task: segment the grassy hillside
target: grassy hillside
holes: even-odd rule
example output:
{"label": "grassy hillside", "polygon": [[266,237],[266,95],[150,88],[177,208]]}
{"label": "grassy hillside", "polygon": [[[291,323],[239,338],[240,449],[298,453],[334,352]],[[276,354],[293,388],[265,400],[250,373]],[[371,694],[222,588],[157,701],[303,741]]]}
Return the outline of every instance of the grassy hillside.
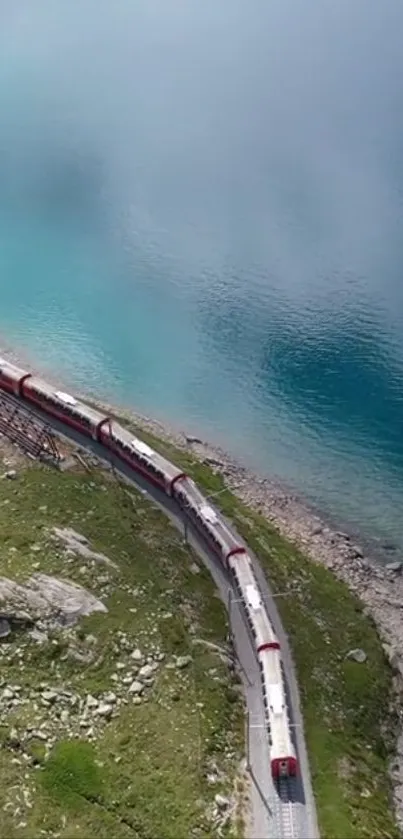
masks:
{"label": "grassy hillside", "polygon": [[[230,817],[225,801],[218,808],[215,795],[231,796],[240,764],[243,727],[243,706],[238,686],[230,681],[227,664],[202,640],[223,646],[227,630],[226,614],[206,571],[198,564],[164,516],[134,491],[123,491],[100,469],[89,475],[79,470],[61,473],[34,464],[27,468],[19,463],[16,476],[0,480],[0,596],[7,590],[7,597],[0,604],[2,638],[0,642],[0,836],[7,837],[109,838],[200,837],[215,836],[218,825],[239,835],[236,810]],[[31,598],[44,588],[52,598],[52,579],[73,581],[97,598],[101,609],[71,625],[61,610],[36,605]],[[73,528],[81,542],[56,536],[53,528]],[[11,597],[9,579],[25,586],[33,574],[28,588],[15,589]]]}
{"label": "grassy hillside", "polygon": [[[214,501],[232,521],[256,553],[275,591],[292,590],[289,597],[279,597],[278,606],[291,643],[297,669],[303,707],[306,735],[322,839],[387,839],[400,836],[394,822],[387,766],[393,744],[396,719],[387,711],[392,690],[392,674],[373,623],[364,615],[360,602],[326,569],[310,561],[294,546],[281,537],[263,517],[249,509],[224,487],[222,478],[191,455],[133,425],[133,429],[154,447],[186,469],[208,493],[221,492]],[[346,652],[355,647],[363,648],[368,658],[364,664],[346,659]]]}

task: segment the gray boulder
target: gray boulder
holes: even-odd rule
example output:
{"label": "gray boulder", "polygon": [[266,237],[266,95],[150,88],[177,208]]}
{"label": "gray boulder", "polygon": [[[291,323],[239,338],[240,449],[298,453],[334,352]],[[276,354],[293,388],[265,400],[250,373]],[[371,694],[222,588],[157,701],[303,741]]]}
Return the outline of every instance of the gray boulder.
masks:
{"label": "gray boulder", "polygon": [[363,663],[367,660],[367,656],[363,649],[357,648],[351,650],[346,654],[346,658],[349,659],[356,661],[358,663]]}

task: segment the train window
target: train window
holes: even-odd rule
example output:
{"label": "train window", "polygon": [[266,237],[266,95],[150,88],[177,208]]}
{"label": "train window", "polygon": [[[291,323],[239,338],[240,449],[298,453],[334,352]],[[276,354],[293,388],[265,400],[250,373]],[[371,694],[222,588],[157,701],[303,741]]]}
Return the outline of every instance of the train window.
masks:
{"label": "train window", "polygon": [[49,400],[48,396],[43,394],[35,388],[32,388],[32,389],[36,396],[40,398],[44,398],[47,402]]}
{"label": "train window", "polygon": [[91,426],[92,424],[90,419],[77,413],[76,411],[69,406],[68,406],[66,410],[71,416],[76,417],[79,421],[79,422],[83,423],[87,426]]}

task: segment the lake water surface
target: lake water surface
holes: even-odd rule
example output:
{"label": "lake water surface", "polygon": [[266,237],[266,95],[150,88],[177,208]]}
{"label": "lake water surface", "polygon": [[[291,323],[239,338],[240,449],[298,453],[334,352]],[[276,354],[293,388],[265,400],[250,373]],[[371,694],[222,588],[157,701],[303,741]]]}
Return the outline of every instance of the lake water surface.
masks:
{"label": "lake water surface", "polygon": [[73,383],[205,434],[267,473],[280,476],[337,518],[362,528],[367,535],[403,545],[403,53],[403,6],[400,0],[331,1],[241,0],[117,0],[20,0],[17,5],[0,1],[0,333],[15,346],[66,375]]}

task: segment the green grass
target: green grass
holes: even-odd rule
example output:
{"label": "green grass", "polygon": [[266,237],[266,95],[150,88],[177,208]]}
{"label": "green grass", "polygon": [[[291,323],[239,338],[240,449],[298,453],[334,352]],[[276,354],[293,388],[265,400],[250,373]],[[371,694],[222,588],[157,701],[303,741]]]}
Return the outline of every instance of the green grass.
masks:
{"label": "green grass", "polygon": [[[392,689],[392,673],[373,622],[364,614],[359,600],[325,568],[310,561],[292,544],[283,538],[262,516],[246,507],[228,490],[215,497],[215,502],[234,523],[258,557],[274,590],[280,592],[290,589],[289,597],[280,597],[277,602],[289,638],[297,669],[314,790],[322,839],[386,839],[400,836],[394,820],[387,766],[395,736],[396,718],[388,711]],[[222,478],[190,454],[132,424],[132,428],[148,443],[186,469],[208,494],[225,489]],[[368,657],[364,665],[345,659],[346,653],[353,647],[363,647]]]}
{"label": "green grass", "polygon": [[[0,697],[5,686],[18,686],[21,702],[7,709],[0,700],[0,836],[15,837],[90,837],[138,837],[143,839],[214,835],[208,813],[216,792],[230,793],[239,769],[243,735],[243,705],[237,683],[231,682],[226,665],[205,645],[192,643],[199,638],[223,645],[227,630],[227,616],[210,578],[163,515],[135,491],[121,489],[99,468],[90,475],[78,471],[62,473],[38,466],[18,470],[16,481],[0,480],[0,574],[23,583],[35,571],[66,578],[86,587],[107,606],[108,613],[95,613],[81,620],[75,628],[49,628],[47,642],[39,645],[24,631],[16,632],[0,645]],[[147,700],[135,705],[122,676],[135,670],[130,654],[138,646],[144,654],[165,655],[158,667],[154,683],[146,689]],[[65,553],[64,547],[50,537],[52,526],[69,526],[90,539],[91,548],[107,555],[116,564],[114,568]],[[82,702],[88,694],[102,699],[104,692],[113,691],[121,704],[108,722],[91,717],[91,727],[81,728],[82,711],[60,694],[64,687]],[[42,700],[43,684],[59,692],[57,701],[48,707]],[[192,662],[182,670],[171,666],[177,655],[192,655]],[[212,787],[206,777],[215,763],[220,780]],[[239,821],[225,829],[238,835]]]}
{"label": "green grass", "polygon": [[99,766],[96,762],[96,754],[93,745],[87,742],[62,741],[56,745],[45,764],[41,779],[42,785],[53,797],[59,799],[62,804],[71,808],[80,809],[84,801],[99,803],[102,799],[104,788],[104,780]]}

